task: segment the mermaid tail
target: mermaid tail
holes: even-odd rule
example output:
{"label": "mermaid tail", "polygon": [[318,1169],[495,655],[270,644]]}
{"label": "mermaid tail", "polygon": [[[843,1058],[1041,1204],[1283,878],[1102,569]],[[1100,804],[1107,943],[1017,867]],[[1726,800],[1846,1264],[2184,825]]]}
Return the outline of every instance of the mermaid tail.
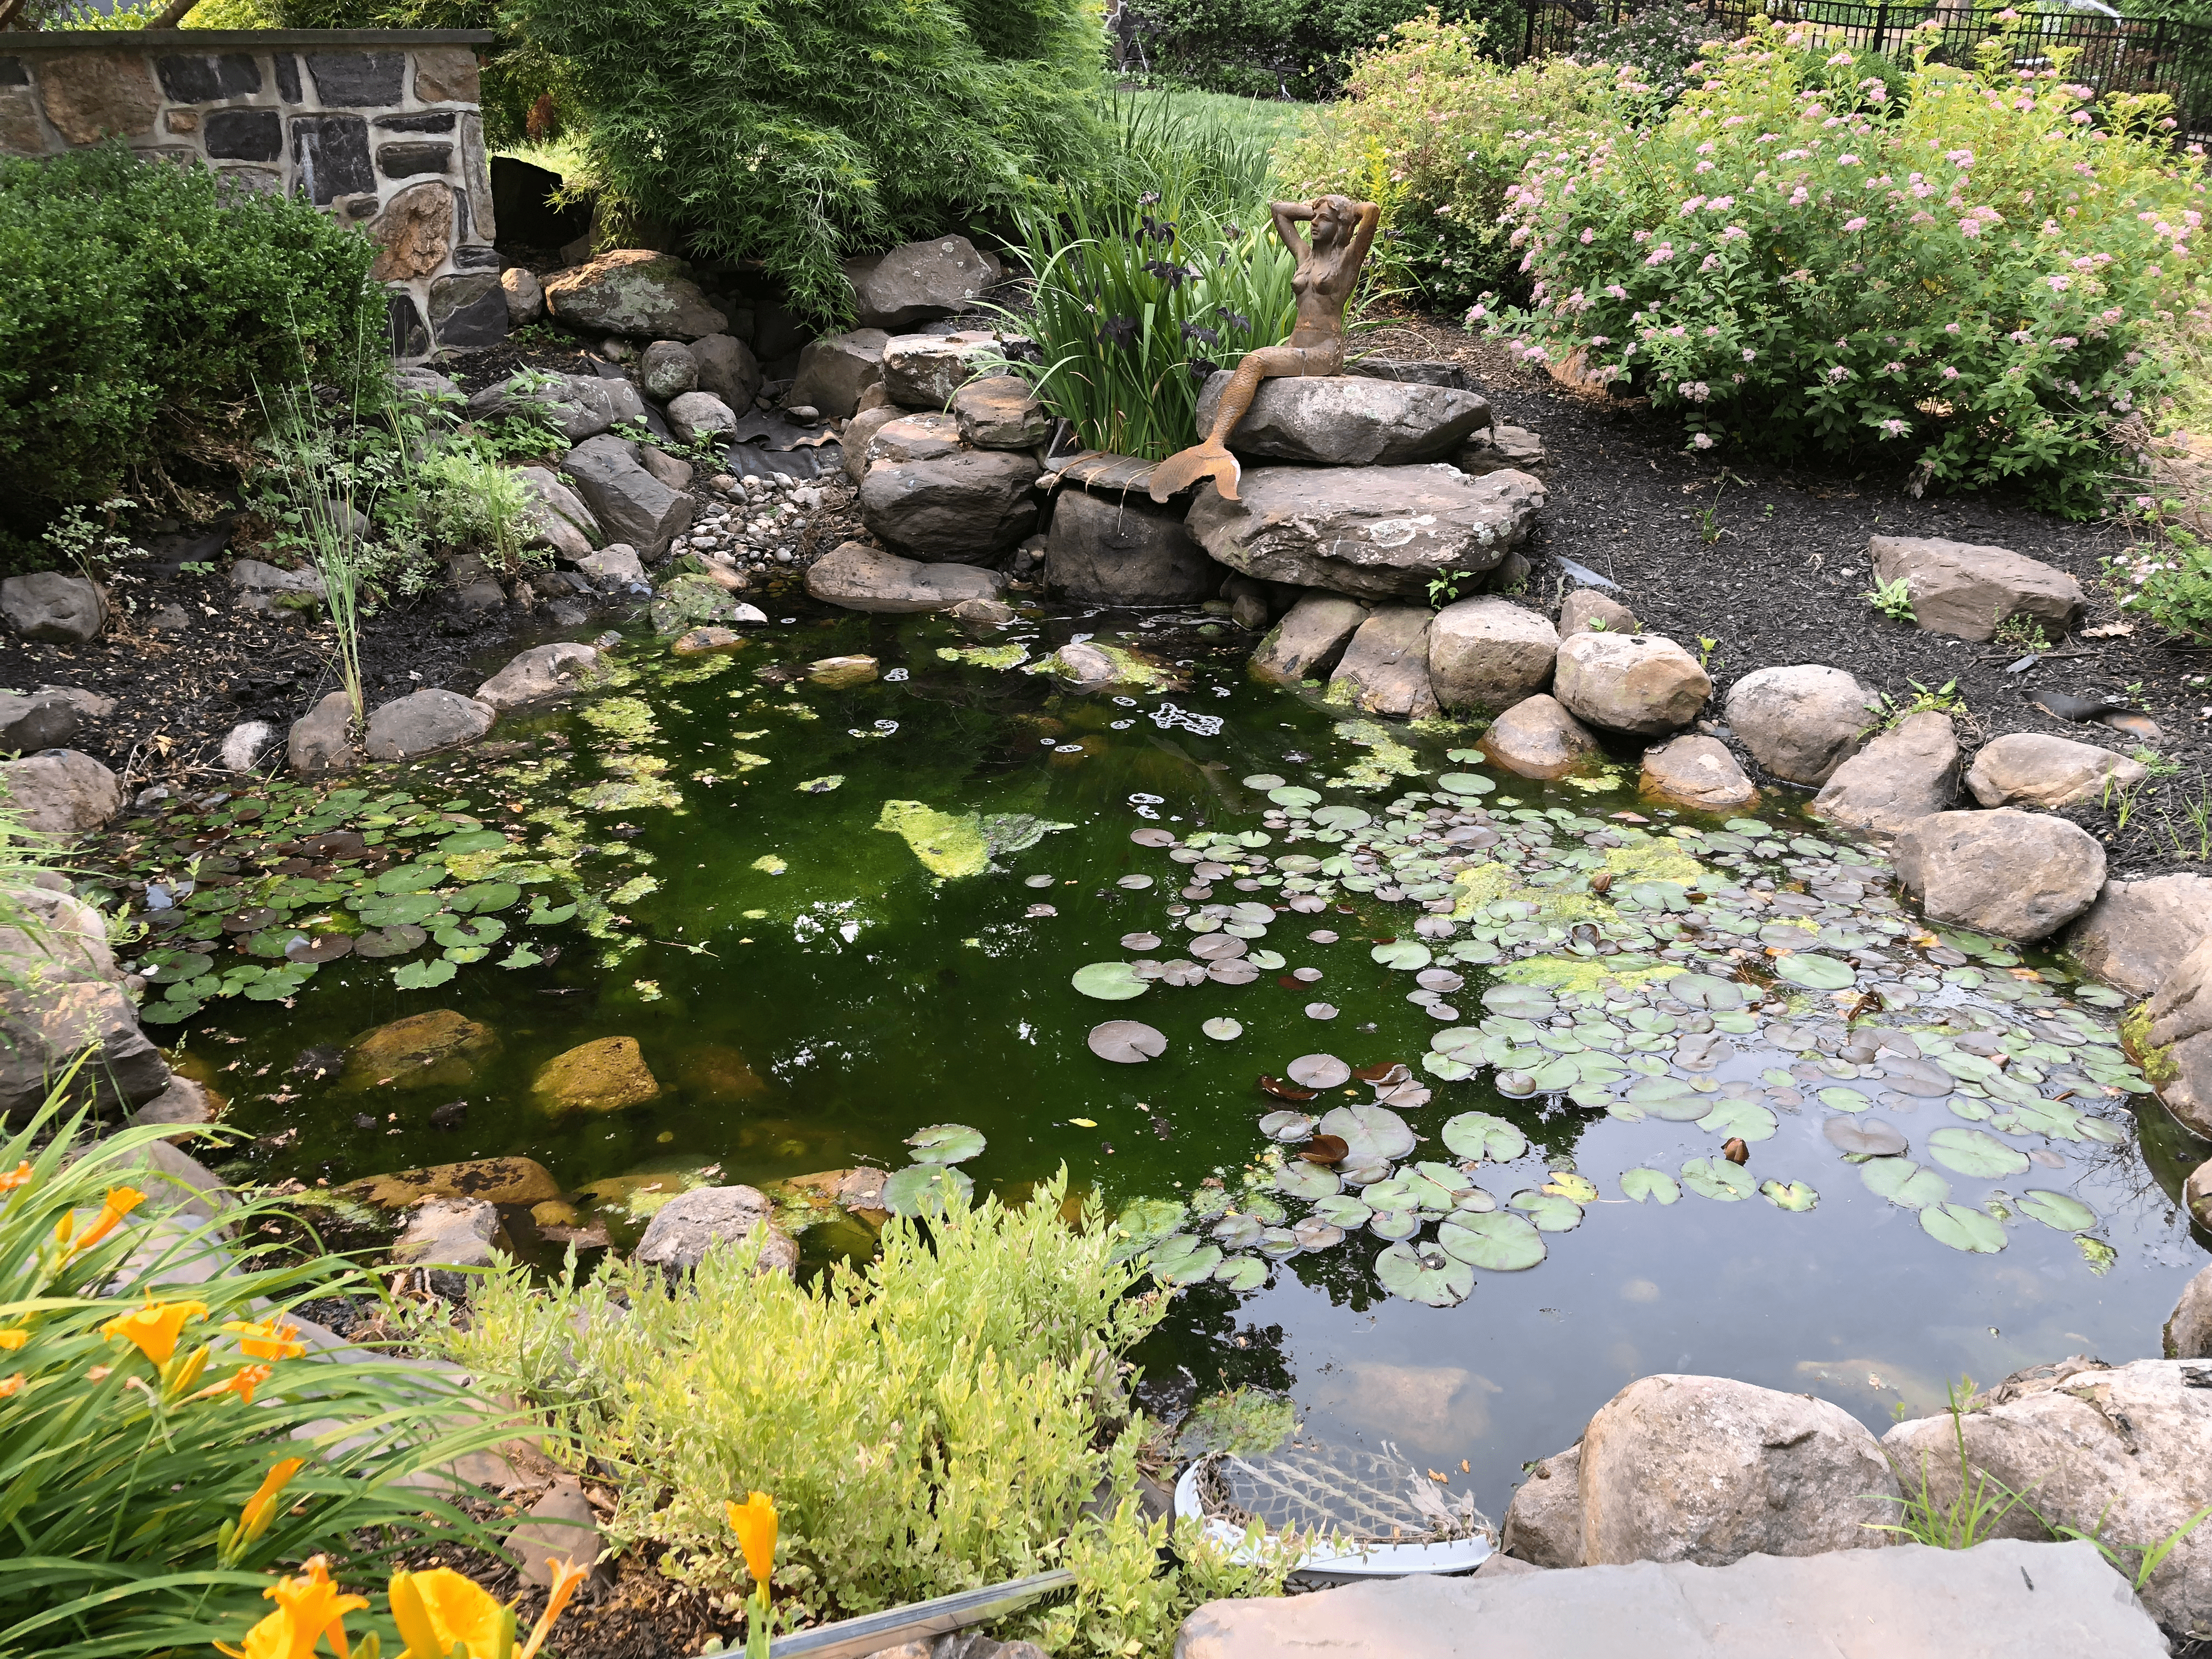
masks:
{"label": "mermaid tail", "polygon": [[1149,494],[1154,502],[1165,503],[1177,492],[1208,477],[1212,478],[1222,498],[1237,501],[1242,466],[1220,439],[1209,438],[1155,465],[1151,471]]}

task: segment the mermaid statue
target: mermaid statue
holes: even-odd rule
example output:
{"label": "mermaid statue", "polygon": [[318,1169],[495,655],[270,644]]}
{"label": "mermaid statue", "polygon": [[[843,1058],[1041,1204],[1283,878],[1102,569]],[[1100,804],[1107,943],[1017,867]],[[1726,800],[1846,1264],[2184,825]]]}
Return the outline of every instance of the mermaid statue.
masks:
{"label": "mermaid statue", "polygon": [[[1279,377],[1326,377],[1341,374],[1345,363],[1344,313],[1377,228],[1379,206],[1328,194],[1308,203],[1273,203],[1270,214],[1281,240],[1297,255],[1292,286],[1297,297],[1297,323],[1287,343],[1253,350],[1242,358],[1219,401],[1211,431],[1201,442],[1159,462],[1151,470],[1150,498],[1164,503],[1178,491],[1211,477],[1222,497],[1237,501],[1241,467],[1228,448],[1228,437],[1248,410],[1263,380]],[[1310,243],[1295,228],[1301,220],[1311,223]]]}

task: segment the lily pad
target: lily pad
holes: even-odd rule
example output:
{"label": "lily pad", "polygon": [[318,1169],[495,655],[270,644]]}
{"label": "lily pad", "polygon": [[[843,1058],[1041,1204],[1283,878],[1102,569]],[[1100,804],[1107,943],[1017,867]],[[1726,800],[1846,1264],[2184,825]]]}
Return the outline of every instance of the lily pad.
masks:
{"label": "lily pad", "polygon": [[897,1171],[884,1185],[880,1201],[883,1208],[897,1216],[915,1217],[941,1212],[953,1199],[965,1205],[973,1196],[973,1182],[964,1172],[944,1164],[916,1163]]}
{"label": "lily pad", "polygon": [[1976,1254],[1995,1254],[2003,1249],[2007,1242],[2002,1225],[1985,1212],[1954,1202],[1927,1206],[1920,1212],[1920,1226],[1932,1237],[1956,1250]]}
{"label": "lily pad", "polygon": [[1332,1054],[1316,1053],[1303,1055],[1292,1060],[1285,1069],[1285,1075],[1301,1085],[1316,1090],[1326,1090],[1340,1087],[1351,1079],[1352,1070],[1347,1062]]}
{"label": "lily pad", "polygon": [[1751,1196],[1757,1188],[1756,1178],[1743,1169],[1723,1158],[1691,1159],[1681,1167],[1681,1182],[1692,1191],[1718,1201],[1737,1201]]}
{"label": "lily pad", "polygon": [[1294,808],[1310,808],[1319,805],[1322,798],[1317,792],[1300,786],[1279,785],[1267,790],[1267,799],[1275,805]]}
{"label": "lily pad", "polygon": [[1376,1208],[1367,1224],[1368,1231],[1376,1236],[1391,1241],[1401,1241],[1413,1237],[1421,1229],[1422,1218],[1418,1211],[1408,1208]]}
{"label": "lily pad", "polygon": [[1249,1255],[1226,1257],[1215,1270],[1212,1276],[1215,1281],[1233,1291],[1246,1291],[1256,1289],[1265,1283],[1268,1270],[1265,1261]]}
{"label": "lily pad", "polygon": [[1878,1158],[1902,1156],[1908,1149],[1908,1139],[1893,1126],[1880,1119],[1856,1120],[1841,1117],[1826,1120],[1823,1125],[1824,1138],[1846,1155]]}
{"label": "lily pad", "polygon": [[1432,960],[1432,954],[1428,946],[1415,940],[1401,939],[1376,945],[1370,951],[1370,959],[1385,967],[1402,970],[1419,969],[1427,967]]}
{"label": "lily pad", "polygon": [[1741,1138],[1749,1143],[1772,1139],[1778,1125],[1773,1112],[1755,1103],[1738,1098],[1720,1100],[1706,1115],[1698,1120],[1698,1127],[1711,1133]]}
{"label": "lily pad", "polygon": [[1395,1161],[1412,1151],[1416,1142],[1413,1130],[1397,1113],[1376,1103],[1338,1107],[1322,1117],[1319,1127],[1322,1133],[1338,1136],[1346,1143],[1350,1158],[1355,1160]]}
{"label": "lily pad", "polygon": [[1335,1170],[1327,1165],[1293,1158],[1277,1171],[1276,1188],[1288,1196],[1311,1200],[1317,1200],[1335,1195],[1340,1190],[1342,1182]]}
{"label": "lily pad", "polygon": [[1816,1097],[1821,1103],[1836,1111],[1850,1113],[1863,1112],[1871,1109],[1875,1102],[1867,1096],[1856,1090],[1839,1087],[1830,1087],[1818,1090]]}
{"label": "lily pad", "polygon": [[208,955],[194,952],[186,952],[174,956],[146,971],[144,977],[152,983],[171,984],[191,980],[207,973],[213,964],[213,958]]}
{"label": "lily pad", "polygon": [[1247,1249],[1256,1243],[1266,1226],[1258,1218],[1246,1212],[1225,1216],[1207,1231],[1211,1237],[1228,1249]]}
{"label": "lily pad", "polygon": [[1937,1162],[1961,1175],[1987,1179],[1998,1179],[2022,1173],[2031,1166],[2025,1154],[1982,1130],[1955,1127],[1937,1129],[1929,1137],[1928,1150]]}
{"label": "lily pad", "polygon": [[907,1138],[906,1144],[914,1149],[910,1156],[916,1162],[952,1165],[969,1160],[984,1152],[987,1139],[979,1131],[962,1124],[941,1124],[925,1127]]}
{"label": "lily pad", "polygon": [[2094,1209],[2070,1195],[2044,1189],[2029,1189],[2023,1196],[2019,1208],[2042,1223],[2063,1232],[2079,1233],[2095,1226],[2100,1219]]}
{"label": "lily pad", "polygon": [[1376,1259],[1376,1274],[1381,1285],[1393,1294],[1407,1300],[1435,1307],[1449,1307],[1462,1302],[1474,1288],[1474,1266],[1447,1253],[1436,1242],[1424,1241],[1419,1243],[1402,1242],[1388,1246]]}
{"label": "lily pad", "polygon": [[1663,1206],[1677,1202],[1680,1195],[1680,1188],[1674,1178],[1659,1170],[1639,1167],[1624,1171],[1620,1179],[1621,1190],[1625,1196],[1639,1203],[1652,1200]]}
{"label": "lily pad", "polygon": [[1508,1208],[1522,1212],[1538,1230],[1547,1232],[1559,1232],[1573,1230],[1583,1218],[1583,1207],[1570,1198],[1532,1188],[1514,1194],[1506,1201]]}
{"label": "lily pad", "polygon": [[1458,1212],[1438,1226],[1437,1243],[1446,1253],[1473,1267],[1498,1272],[1513,1272],[1533,1268],[1547,1258],[1547,1248],[1535,1226],[1522,1217],[1500,1212],[1489,1213]]}
{"label": "lily pad", "polygon": [[1492,985],[1482,992],[1480,1000],[1484,1007],[1495,1014],[1532,1020],[1548,1018],[1557,1012],[1558,1005],[1552,997],[1533,988],[1510,983]]}
{"label": "lily pad", "polygon": [[1875,1194],[1900,1206],[1917,1210],[1941,1204],[1949,1196],[1949,1183],[1935,1171],[1899,1156],[1873,1158],[1860,1167],[1861,1181]]}
{"label": "lily pad", "polygon": [[1131,1019],[1104,1022],[1092,1029],[1087,1040],[1090,1049],[1101,1058],[1115,1063],[1135,1064],[1157,1057],[1168,1047],[1164,1035],[1150,1026]]}
{"label": "lily pad", "polygon": [[1446,1054],[1431,1051],[1423,1054],[1420,1063],[1425,1072],[1442,1081],[1459,1081],[1472,1076],[1478,1068],[1477,1065]]}
{"label": "lily pad", "polygon": [[1300,1249],[1310,1251],[1331,1248],[1341,1242],[1346,1235],[1343,1228],[1317,1213],[1301,1219],[1291,1230]]}
{"label": "lily pad", "polygon": [[405,963],[393,971],[393,983],[400,989],[429,988],[443,984],[453,978],[457,970],[453,962],[440,959],[432,961]]}
{"label": "lily pad", "polygon": [[1347,1194],[1322,1200],[1315,1205],[1314,1217],[1340,1228],[1347,1229],[1363,1226],[1370,1219],[1374,1212],[1373,1206]]}
{"label": "lily pad", "polygon": [[1808,1212],[1817,1206],[1819,1200],[1817,1192],[1802,1182],[1783,1182],[1776,1180],[1769,1180],[1761,1183],[1759,1189],[1761,1196],[1779,1209],[1793,1212]]}
{"label": "lily pad", "polygon": [[[1497,787],[1493,781],[1480,775],[1463,773],[1449,773],[1440,775],[1437,781],[1438,788],[1454,794],[1473,796],[1491,793]],[[1455,754],[1464,751],[1452,751]]]}
{"label": "lily pad", "polygon": [[1094,963],[1078,969],[1072,978],[1073,988],[1082,995],[1102,1000],[1127,1000],[1143,994],[1149,988],[1148,981],[1137,976],[1132,963],[1119,961]]}
{"label": "lily pad", "polygon": [[372,959],[404,955],[418,949],[428,941],[428,933],[421,927],[406,924],[395,924],[379,929],[373,929],[356,937],[354,943],[354,955]]}
{"label": "lily pad", "polygon": [[1273,1139],[1295,1142],[1305,1139],[1313,1133],[1316,1120],[1308,1114],[1287,1110],[1270,1112],[1261,1118],[1259,1124],[1261,1132]]}
{"label": "lily pad", "polygon": [[1210,1038],[1220,1041],[1231,1041],[1242,1035],[1243,1028],[1240,1021],[1226,1017],[1218,1017],[1205,1021],[1200,1028],[1203,1034]]}
{"label": "lily pad", "polygon": [[463,889],[447,902],[450,908],[461,913],[488,914],[509,908],[522,897],[522,889],[514,883],[493,881],[474,884]]}
{"label": "lily pad", "polygon": [[1777,969],[1778,977],[1817,990],[1838,990],[1847,988],[1856,981],[1856,972],[1848,963],[1820,953],[1796,951],[1780,958]]}
{"label": "lily pad", "polygon": [[1165,1285],[1177,1286],[1195,1284],[1211,1278],[1221,1264],[1224,1254],[1218,1247],[1192,1240],[1190,1249],[1169,1254],[1177,1239],[1170,1238],[1152,1254],[1152,1270],[1155,1278]]}

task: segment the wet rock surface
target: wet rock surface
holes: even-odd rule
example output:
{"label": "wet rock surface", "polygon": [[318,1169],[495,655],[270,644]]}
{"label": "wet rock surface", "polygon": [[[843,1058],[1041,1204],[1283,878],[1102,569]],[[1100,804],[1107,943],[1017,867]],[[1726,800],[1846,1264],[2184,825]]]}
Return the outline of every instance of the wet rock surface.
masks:
{"label": "wet rock surface", "polygon": [[1429,674],[1437,701],[1446,709],[1495,714],[1543,690],[1552,678],[1559,645],[1559,631],[1539,612],[1501,598],[1485,597],[1458,600],[1437,612],[1429,636]]}
{"label": "wet rock surface", "polygon": [[2087,910],[2105,883],[2105,850],[2094,836],[2063,819],[2004,808],[1982,812],[1942,812],[1917,819],[1899,835],[1894,854],[1900,881],[1923,904],[1928,916],[2012,939],[2039,940]]}

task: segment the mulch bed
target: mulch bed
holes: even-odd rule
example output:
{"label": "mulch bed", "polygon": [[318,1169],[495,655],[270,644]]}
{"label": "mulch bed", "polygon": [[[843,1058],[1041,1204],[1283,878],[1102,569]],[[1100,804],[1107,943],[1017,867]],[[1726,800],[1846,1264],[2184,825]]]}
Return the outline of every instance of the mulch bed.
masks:
{"label": "mulch bed", "polygon": [[[1960,738],[1968,750],[2008,732],[2039,731],[2128,752],[2139,740],[2053,718],[2026,701],[2032,690],[2125,696],[2162,729],[2159,753],[2179,770],[2140,791],[2123,827],[2118,807],[2085,803],[2063,814],[2105,840],[2115,878],[2209,868],[2185,803],[2212,801],[2212,648],[2162,642],[2145,622],[2127,637],[2070,639],[2025,673],[2007,673],[2021,652],[1933,635],[1883,617],[1859,597],[1872,585],[1866,544],[1874,533],[1932,537],[2007,548],[2068,571],[2090,596],[2084,629],[2124,620],[2101,579],[2099,562],[2130,547],[2133,535],[2120,522],[2072,523],[1984,495],[1910,497],[1902,476],[1760,466],[1719,453],[1686,454],[1680,426],[1644,406],[1571,391],[1447,320],[1402,311],[1358,344],[1388,357],[1457,362],[1491,399],[1500,422],[1535,430],[1546,443],[1548,501],[1528,555],[1537,566],[1528,598],[1549,604],[1571,586],[1544,556],[1565,557],[1614,582],[1646,630],[1665,634],[1694,651],[1709,639],[1716,701],[1735,678],[1761,667],[1815,662],[1848,670],[1900,703],[1953,682],[1967,705]],[[1760,785],[1788,796],[1810,793],[1753,773]],[[1706,540],[1708,508],[1720,536]]]}

